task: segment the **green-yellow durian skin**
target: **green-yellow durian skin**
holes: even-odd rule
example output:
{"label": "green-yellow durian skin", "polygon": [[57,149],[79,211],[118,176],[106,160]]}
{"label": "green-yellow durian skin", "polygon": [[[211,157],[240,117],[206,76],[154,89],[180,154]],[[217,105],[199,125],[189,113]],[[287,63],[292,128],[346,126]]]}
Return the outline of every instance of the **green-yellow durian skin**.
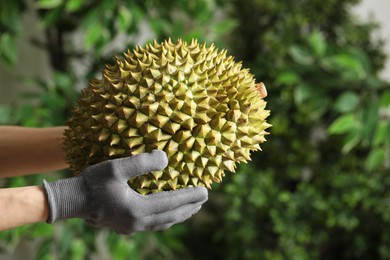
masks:
{"label": "green-yellow durian skin", "polygon": [[168,40],[161,43],[154,42],[124,53],[123,57],[117,57],[115,64],[105,66],[102,72],[102,79],[92,79],[89,86],[84,89],[67,124],[68,128],[64,135],[64,146],[66,157],[71,169],[77,174],[87,167],[106,160],[130,156],[158,149],[165,151],[168,156],[168,166],[162,171],[157,171],[129,180],[129,185],[141,194],[146,194],[192,186],[205,186],[209,188],[212,183],[221,181],[225,170],[234,172],[237,163],[250,161],[250,153],[260,149],[260,143],[265,141],[266,129],[271,126],[265,121],[270,112],[265,109],[266,104],[256,87],[254,76],[224,50],[220,51],[213,45],[199,44],[195,39],[188,43],[179,39],[175,44]]}

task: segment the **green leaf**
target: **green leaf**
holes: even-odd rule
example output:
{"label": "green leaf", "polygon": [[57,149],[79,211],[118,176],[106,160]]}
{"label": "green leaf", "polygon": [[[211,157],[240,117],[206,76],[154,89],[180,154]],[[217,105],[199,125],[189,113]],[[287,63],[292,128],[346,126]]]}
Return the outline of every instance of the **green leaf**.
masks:
{"label": "green leaf", "polygon": [[66,90],[72,85],[72,81],[70,77],[66,74],[62,72],[58,71],[55,71],[54,74],[54,79],[56,87],[60,88],[58,89]]}
{"label": "green leaf", "polygon": [[362,111],[362,117],[361,121],[364,122],[362,129],[363,133],[363,144],[364,146],[368,146],[371,144],[375,129],[379,120],[379,103],[377,102],[371,101],[371,102],[367,104],[366,108]]}
{"label": "green leaf", "polygon": [[46,259],[50,260],[55,258],[53,257],[52,259],[51,255],[51,251],[53,243],[54,242],[50,239],[46,239],[42,242],[41,242],[38,248],[36,255],[35,254],[36,259]]}
{"label": "green leaf", "polygon": [[11,117],[12,115],[12,110],[10,106],[0,106],[0,125],[4,125],[9,124],[12,119]]}
{"label": "green leaf", "polygon": [[310,46],[313,50],[316,55],[321,57],[322,56],[325,54],[326,50],[326,43],[323,36],[319,31],[315,31],[310,35],[308,39]]}
{"label": "green leaf", "polygon": [[330,126],[328,130],[329,133],[332,134],[340,134],[348,132],[351,130],[355,129],[357,126],[357,120],[355,115],[353,114],[344,114],[335,120]]}
{"label": "green leaf", "polygon": [[310,98],[313,94],[313,89],[309,86],[306,84],[300,84],[294,88],[294,99],[296,103],[296,104],[300,105],[301,104],[306,100]]}
{"label": "green leaf", "polygon": [[[35,123],[36,120],[34,116],[34,110],[30,108],[32,107],[27,105],[22,105],[18,110],[18,118],[22,121],[24,126],[35,126]],[[34,122],[32,122],[33,120]]]}
{"label": "green leaf", "polygon": [[382,165],[385,158],[385,153],[383,149],[378,148],[371,151],[368,157],[365,162],[365,166],[366,170],[370,171],[374,170],[380,166],[381,165]]}
{"label": "green leaf", "polygon": [[333,71],[339,73],[346,79],[355,81],[359,79],[362,79],[367,76],[366,72],[363,65],[359,59],[359,58],[347,52],[343,52],[323,59],[321,61],[321,66],[327,70]]}
{"label": "green leaf", "polygon": [[238,25],[237,21],[232,19],[229,19],[222,21],[215,24],[214,26],[214,30],[218,35],[222,35],[223,34],[232,32]]}
{"label": "green leaf", "polygon": [[183,35],[185,30],[184,24],[180,23],[175,23],[172,25],[169,24],[171,23],[165,20],[164,22],[165,22],[167,26],[165,27],[167,28],[171,27],[171,29],[165,31],[167,32],[171,31],[171,37],[173,41],[175,41]]}
{"label": "green leaf", "polygon": [[19,35],[22,29],[22,15],[24,10],[23,7],[22,1],[0,1],[0,22],[1,32],[0,34],[7,33],[8,33],[13,36]]}
{"label": "green leaf", "polygon": [[305,48],[300,46],[294,45],[289,49],[289,53],[293,59],[293,60],[299,64],[305,65],[309,65],[312,64],[314,60],[309,51]]}
{"label": "green leaf", "polygon": [[340,95],[337,99],[334,105],[335,110],[341,113],[351,112],[355,110],[360,101],[360,100],[359,96],[355,93],[351,91],[346,91],[348,92],[344,92],[341,96]]}
{"label": "green leaf", "polygon": [[33,229],[32,229],[30,234],[34,236],[44,238],[42,237],[47,237],[51,235],[53,231],[53,226],[49,225],[48,225],[45,223],[36,223],[38,224],[34,224]]}
{"label": "green leaf", "polygon": [[64,0],[38,0],[37,5],[39,8],[44,9],[53,9],[61,5],[63,1]]}
{"label": "green leaf", "polygon": [[71,259],[78,260],[78,259],[81,260],[85,259],[87,249],[86,244],[83,239],[77,238],[79,239],[73,239],[71,243]]}
{"label": "green leaf", "polygon": [[[173,24],[165,19],[158,17],[155,18],[151,18],[149,21],[151,27],[155,33],[164,33],[171,32],[173,31],[173,27],[175,26],[175,30],[178,30],[178,27],[184,28],[182,24]],[[180,33],[182,33],[181,31]]]}
{"label": "green leaf", "polygon": [[200,28],[195,28],[187,33],[182,37],[185,41],[189,42],[193,39],[198,39],[200,41],[205,41],[201,38],[204,37],[204,31]]}
{"label": "green leaf", "polygon": [[315,86],[303,83],[294,87],[294,100],[300,113],[303,117],[300,119],[305,120],[318,120],[327,109],[328,109],[330,101],[329,97],[320,89]]}
{"label": "green leaf", "polygon": [[104,29],[100,24],[96,24],[92,26],[91,26],[87,29],[85,41],[85,46],[89,48],[90,47],[97,45],[99,41],[101,41],[103,38]]}
{"label": "green leaf", "polygon": [[280,73],[276,79],[276,83],[281,85],[285,84],[286,85],[293,85],[297,84],[300,80],[300,75],[293,71],[285,71]]}
{"label": "green leaf", "polygon": [[42,20],[41,19],[42,24],[44,27],[48,27],[54,24],[60,19],[61,13],[62,12],[61,8],[56,8],[58,9],[53,9],[47,12],[46,15],[45,14]]}
{"label": "green leaf", "polygon": [[51,110],[55,111],[56,108],[65,106],[66,102],[62,97],[54,93],[50,95],[46,95],[41,98],[41,101],[45,106]]}
{"label": "green leaf", "polygon": [[380,100],[380,105],[383,107],[390,107],[390,91],[386,91],[381,95]]}
{"label": "green leaf", "polygon": [[378,146],[384,143],[390,136],[390,127],[389,123],[385,121],[381,121],[378,125],[373,138],[373,144],[374,146]]}
{"label": "green leaf", "polygon": [[360,129],[353,129],[347,134],[344,140],[344,144],[342,148],[342,153],[345,154],[349,153],[352,149],[356,147],[361,140],[361,133]]}
{"label": "green leaf", "polygon": [[92,9],[88,10],[87,14],[84,16],[83,23],[83,27],[87,28],[85,29],[87,30],[91,27],[95,25],[99,20],[99,13],[96,7]]}
{"label": "green leaf", "polygon": [[[348,49],[348,53],[353,56],[360,61],[359,62],[359,63],[363,70],[367,71],[367,72],[372,70],[372,59],[368,56],[368,52],[366,50],[358,48],[359,47],[349,47]],[[376,75],[375,78],[377,78]]]}
{"label": "green leaf", "polygon": [[66,232],[65,230],[63,231],[62,231],[59,237],[59,244],[61,245],[59,249],[59,255],[64,257],[68,255],[69,255],[69,250],[73,240],[74,240],[74,234],[69,232]]}
{"label": "green leaf", "polygon": [[132,14],[128,8],[121,6],[120,8],[119,6],[118,17],[119,25],[122,31],[127,31],[131,25],[132,23]]}
{"label": "green leaf", "polygon": [[9,65],[13,65],[16,63],[17,59],[17,46],[14,38],[10,35],[6,33],[4,33],[0,35],[0,57]]}
{"label": "green leaf", "polygon": [[67,11],[72,12],[78,11],[83,5],[86,2],[83,0],[68,0],[65,7]]}
{"label": "green leaf", "polygon": [[8,184],[7,186],[12,188],[13,187],[21,187],[26,185],[26,181],[25,181],[24,177],[14,177],[10,179],[9,180]]}
{"label": "green leaf", "polygon": [[355,57],[347,53],[342,53],[333,57],[334,62],[338,65],[347,69],[355,69],[357,65],[359,62]]}

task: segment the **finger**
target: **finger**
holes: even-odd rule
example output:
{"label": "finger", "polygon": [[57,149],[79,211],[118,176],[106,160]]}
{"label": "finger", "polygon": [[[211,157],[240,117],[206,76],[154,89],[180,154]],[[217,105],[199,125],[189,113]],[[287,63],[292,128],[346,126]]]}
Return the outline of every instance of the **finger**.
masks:
{"label": "finger", "polygon": [[142,202],[145,206],[145,215],[151,215],[165,212],[170,211],[184,205],[196,203],[200,203],[202,204],[207,201],[208,197],[208,193],[206,187],[192,187],[171,191],[166,191],[144,196],[142,198]]}
{"label": "finger", "polygon": [[148,227],[148,230],[151,231],[160,231],[168,229],[175,224],[177,223],[170,223],[168,224],[167,224],[159,226],[152,226]]}
{"label": "finger", "polygon": [[123,229],[123,227],[113,227],[112,230],[119,235],[131,236],[137,232],[131,229]]}
{"label": "finger", "polygon": [[149,153],[143,153],[129,157],[113,160],[112,162],[115,173],[121,175],[126,182],[130,178],[145,174],[154,171],[158,171],[163,169],[167,166],[168,162],[166,153],[160,150],[154,150]]}
{"label": "finger", "polygon": [[202,203],[198,203],[188,204],[177,208],[171,211],[148,216],[144,218],[144,225],[146,230],[162,230],[157,227],[163,227],[168,225],[170,226],[174,224],[181,223],[188,219],[198,212],[201,209]]}
{"label": "finger", "polygon": [[166,229],[174,224],[183,222],[198,212],[201,208],[203,202],[197,202],[199,203],[188,204],[175,209],[171,211],[143,217],[134,223],[130,223],[123,225],[123,223],[120,225],[113,225],[112,228],[116,233],[124,235],[130,235],[137,232],[157,230],[161,230]]}

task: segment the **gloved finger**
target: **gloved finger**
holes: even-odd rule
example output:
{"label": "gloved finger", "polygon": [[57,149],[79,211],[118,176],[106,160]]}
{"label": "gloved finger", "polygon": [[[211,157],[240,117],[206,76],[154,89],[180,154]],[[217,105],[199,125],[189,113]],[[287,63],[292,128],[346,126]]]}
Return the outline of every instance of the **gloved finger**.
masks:
{"label": "gloved finger", "polygon": [[180,223],[186,220],[195,214],[201,209],[202,204],[203,203],[199,202],[197,203],[193,203],[181,206],[170,211],[165,212],[147,216],[142,218],[142,225],[147,227],[154,226],[158,226],[165,225],[171,223]]}
{"label": "gloved finger", "polygon": [[167,229],[176,224],[181,223],[185,221],[194,215],[201,209],[201,205],[198,205],[195,209],[193,208],[189,211],[188,209],[184,209],[182,208],[186,206],[181,207],[181,209],[174,210],[174,212],[167,212],[158,214],[157,218],[155,220],[157,221],[152,221],[149,226],[145,226],[145,230],[152,231],[164,230]]}
{"label": "gloved finger", "polygon": [[124,229],[121,227],[113,227],[112,230],[119,235],[131,236],[136,233],[136,231],[132,229]]}
{"label": "gloved finger", "polygon": [[148,231],[160,231],[165,230],[169,228],[175,224],[178,224],[176,223],[171,223],[167,224],[158,226],[152,226],[148,227]]}
{"label": "gloved finger", "polygon": [[152,171],[158,171],[163,169],[167,166],[168,162],[166,153],[160,150],[154,150],[149,153],[143,153],[129,157],[125,158],[117,159],[112,161],[112,166],[115,173],[120,175],[122,179],[126,181],[130,178],[134,177],[148,173]]}
{"label": "gloved finger", "polygon": [[144,215],[151,215],[160,213],[170,211],[184,205],[198,203],[202,204],[207,201],[208,197],[208,190],[204,187],[191,187],[172,191],[166,191],[144,196],[141,197],[140,203],[142,203],[144,208]]}
{"label": "gloved finger", "polygon": [[149,231],[162,230],[166,229],[175,224],[183,222],[195,214],[201,209],[202,204],[201,202],[193,204],[185,205],[174,210],[170,212],[166,212],[144,217],[140,219],[135,223],[131,223],[127,226],[122,224],[123,225],[113,225],[112,228],[117,234],[130,236],[131,235],[138,232]]}

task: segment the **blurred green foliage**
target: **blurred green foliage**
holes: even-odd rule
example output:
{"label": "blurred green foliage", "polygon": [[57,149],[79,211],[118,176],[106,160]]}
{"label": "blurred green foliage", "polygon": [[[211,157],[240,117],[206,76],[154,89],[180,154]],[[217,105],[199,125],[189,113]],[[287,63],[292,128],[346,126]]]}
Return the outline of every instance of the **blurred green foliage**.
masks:
{"label": "blurred green foliage", "polygon": [[390,232],[385,228],[390,224],[389,197],[390,120],[389,115],[389,83],[379,79],[378,74],[385,60],[381,41],[371,37],[377,25],[371,22],[363,23],[351,14],[351,7],[358,2],[353,0],[335,1],[279,1],[247,0],[244,6],[241,1],[231,1],[234,5],[232,15],[239,23],[231,43],[232,49],[268,88],[268,106],[271,110],[270,122],[273,126],[267,143],[263,145],[263,152],[254,154],[252,163],[241,166],[239,172],[217,187],[218,198],[210,201],[207,207],[210,216],[201,223],[193,224],[188,235],[196,234],[191,252],[198,259],[389,259]]}
{"label": "blurred green foliage", "polygon": [[[44,43],[31,38],[31,44],[43,48],[49,53],[53,74],[53,81],[48,83],[39,78],[28,80],[25,84],[40,89],[39,95],[34,92],[23,95],[23,105],[0,107],[0,123],[38,127],[63,124],[78,95],[75,82],[84,84],[118,53],[139,43],[140,37],[162,40],[168,37],[190,39],[194,37],[227,48],[267,86],[271,128],[267,143],[262,145],[263,152],[253,154],[253,162],[240,166],[237,174],[227,174],[223,184],[216,185],[209,195],[209,201],[201,211],[189,221],[162,232],[138,234],[129,238],[118,236],[110,231],[93,228],[76,219],[52,225],[31,225],[0,233],[6,251],[11,252],[22,238],[38,240],[36,259],[86,259],[96,256],[118,259],[306,259],[390,259],[390,232],[387,228],[390,223],[389,195],[390,175],[390,85],[377,76],[385,60],[381,39],[372,36],[378,26],[373,22],[362,22],[352,15],[351,9],[359,0],[311,0],[282,1],[250,0],[138,1],[38,0],[29,5],[26,0],[0,1],[0,55],[2,62],[11,66],[18,61],[18,51],[15,43],[25,29],[22,25],[20,16],[31,7],[37,12],[46,37]],[[53,174],[14,178],[7,180],[8,187],[41,183],[43,177],[54,179],[67,176],[67,171]],[[83,60],[90,60],[81,74],[72,64]]]}

